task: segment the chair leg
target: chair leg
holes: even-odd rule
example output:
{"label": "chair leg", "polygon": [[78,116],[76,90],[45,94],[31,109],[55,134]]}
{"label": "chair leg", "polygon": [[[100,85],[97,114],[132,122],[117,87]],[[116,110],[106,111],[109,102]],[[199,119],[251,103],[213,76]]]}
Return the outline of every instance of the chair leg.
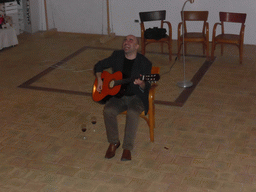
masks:
{"label": "chair leg", "polygon": [[240,64],[242,64],[243,56],[243,45],[242,43],[239,47],[239,52]]}
{"label": "chair leg", "polygon": [[145,55],[145,42],[142,42],[141,45],[141,51],[142,55]]}
{"label": "chair leg", "polygon": [[178,52],[177,57],[178,55],[178,59],[180,59],[181,52],[180,54],[182,46],[182,45],[181,43],[178,48]]}
{"label": "chair leg", "polygon": [[148,113],[149,119],[149,127],[150,131],[149,129],[150,133],[150,141],[153,142],[154,142],[154,133],[155,121],[154,117],[155,119],[154,114],[154,112],[153,111],[149,111]]}
{"label": "chair leg", "polygon": [[206,42],[206,56],[208,60],[209,57],[209,42]]}
{"label": "chair leg", "polygon": [[178,39],[177,46],[177,56],[179,60],[180,58],[180,54],[181,46],[180,39]]}
{"label": "chair leg", "polygon": [[155,122],[154,107],[154,99],[151,95],[149,98],[149,103],[148,118],[148,123],[149,127],[150,139],[151,142],[154,142],[154,132]]}
{"label": "chair leg", "polygon": [[202,43],[203,55],[205,55],[205,52],[206,46],[204,42]]}
{"label": "chair leg", "polygon": [[161,42],[161,52],[163,55],[163,42]]}
{"label": "chair leg", "polygon": [[214,40],[212,42],[211,57],[211,60],[214,60],[214,56],[215,46],[216,46]]}
{"label": "chair leg", "polygon": [[169,57],[169,61],[173,60],[172,59],[172,47],[171,42],[168,43]]}
{"label": "chair leg", "polygon": [[223,43],[221,43],[221,44],[221,54],[223,57],[224,47]]}
{"label": "chair leg", "polygon": [[185,49],[184,47],[185,51],[184,52],[186,56],[187,54],[187,43],[185,41],[184,45]]}

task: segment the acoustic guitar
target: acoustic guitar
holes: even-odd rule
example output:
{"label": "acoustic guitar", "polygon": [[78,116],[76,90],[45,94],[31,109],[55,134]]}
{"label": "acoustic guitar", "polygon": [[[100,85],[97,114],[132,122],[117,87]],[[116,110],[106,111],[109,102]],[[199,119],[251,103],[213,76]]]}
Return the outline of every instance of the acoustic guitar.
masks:
{"label": "acoustic guitar", "polygon": [[104,99],[105,97],[109,96],[113,96],[119,93],[122,84],[126,84],[130,82],[132,82],[136,79],[140,78],[142,80],[147,81],[151,83],[158,81],[160,78],[159,74],[153,74],[143,75],[137,78],[134,78],[122,79],[122,72],[118,71],[112,74],[106,71],[103,71],[101,75],[101,78],[103,82],[101,93],[97,91],[97,86],[98,82],[97,77],[95,80],[92,93],[92,97],[94,101],[100,101]]}

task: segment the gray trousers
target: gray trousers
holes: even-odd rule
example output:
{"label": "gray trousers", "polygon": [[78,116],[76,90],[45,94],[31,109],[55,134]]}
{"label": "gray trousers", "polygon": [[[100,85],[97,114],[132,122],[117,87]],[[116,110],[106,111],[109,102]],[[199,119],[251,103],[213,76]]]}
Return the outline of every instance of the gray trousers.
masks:
{"label": "gray trousers", "polygon": [[124,96],[121,98],[112,97],[105,105],[104,112],[103,111],[104,116],[104,120],[106,129],[107,137],[109,143],[116,143],[120,141],[119,138],[118,126],[117,119],[117,115],[127,110],[125,129],[123,144],[122,148],[125,149],[132,150],[134,145],[134,142],[138,128],[139,116],[142,112],[144,109],[143,103],[139,97],[135,95],[131,96]]}

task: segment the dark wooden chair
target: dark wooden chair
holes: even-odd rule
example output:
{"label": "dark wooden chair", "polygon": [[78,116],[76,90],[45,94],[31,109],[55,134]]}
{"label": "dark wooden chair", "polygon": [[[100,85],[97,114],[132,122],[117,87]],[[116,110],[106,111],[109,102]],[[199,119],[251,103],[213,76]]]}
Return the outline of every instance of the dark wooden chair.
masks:
{"label": "dark wooden chair", "polygon": [[[242,64],[243,56],[244,33],[245,25],[245,23],[247,14],[243,13],[236,13],[224,12],[220,12],[219,15],[220,19],[220,23],[215,23],[213,28],[212,41],[212,50],[211,55],[212,61],[214,58],[214,52],[217,44],[221,44],[221,55],[223,55],[223,45],[226,44],[233,44],[237,46],[238,46],[239,50],[240,64]],[[224,27],[224,23],[226,22],[238,23],[242,25],[241,26],[240,33],[234,34],[229,34],[225,33]],[[216,32],[217,28],[220,24],[221,28],[221,34],[220,34],[216,36]]]}
{"label": "dark wooden chair", "polygon": [[[154,137],[155,119],[155,107],[154,102],[155,94],[155,90],[157,86],[157,84],[156,83],[152,83],[151,86],[151,88],[149,92],[149,106],[148,113],[146,116],[144,112],[141,113],[140,117],[144,119],[147,123],[149,127],[150,141],[153,142],[154,142]],[[160,72],[160,68],[158,67],[152,67],[151,72],[151,74],[159,74]],[[121,114],[125,114],[128,112],[126,111]]]}
{"label": "dark wooden chair", "polygon": [[[202,43],[203,45],[203,54],[205,54],[205,50],[207,58],[209,55],[209,25],[207,21],[208,19],[208,11],[184,11],[184,39],[185,55],[186,53],[187,47],[187,43],[190,42],[195,42]],[[178,49],[178,53],[177,55],[179,59],[180,57],[180,52],[182,47],[183,41],[182,27],[183,23],[183,13],[181,11],[181,15],[182,21],[178,25],[178,44],[177,42]],[[189,21],[198,22],[203,22],[203,24],[202,31],[198,32],[188,32],[187,26],[187,22],[191,22]]]}
{"label": "dark wooden chair", "polygon": [[[153,43],[160,43],[161,45],[161,51],[163,54],[163,43],[167,43],[169,52],[169,60],[172,60],[172,27],[170,22],[169,21],[165,21],[166,17],[166,12],[165,10],[160,10],[162,11],[141,12],[139,13],[141,24],[140,22],[141,30],[141,51],[144,56],[145,54],[145,49],[148,44]],[[163,28],[165,23],[166,25],[167,23],[167,32],[169,32],[170,33],[163,38],[158,40],[152,39],[146,39],[144,35],[146,29],[145,28],[144,22],[149,22],[151,21],[160,21],[160,28]]]}

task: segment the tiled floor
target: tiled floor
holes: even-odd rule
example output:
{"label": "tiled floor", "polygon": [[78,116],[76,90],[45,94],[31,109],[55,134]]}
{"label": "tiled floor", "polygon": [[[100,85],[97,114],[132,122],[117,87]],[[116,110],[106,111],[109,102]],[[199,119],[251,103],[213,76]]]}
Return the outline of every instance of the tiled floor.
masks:
{"label": "tiled floor", "polygon": [[[92,101],[91,97],[84,95],[19,88],[17,87],[70,55],[85,46],[97,48],[97,55],[93,52],[75,56],[62,68],[55,69],[53,73],[46,75],[35,84],[49,88],[59,88],[74,91],[90,89],[91,82],[87,78],[91,77],[91,69],[98,60],[106,56],[106,50],[119,49],[123,38],[117,37],[112,41],[103,44],[99,43],[100,36],[90,35],[55,33],[40,33],[32,35],[24,34],[19,36],[19,46],[8,48],[0,51],[0,188],[0,192],[31,192],[35,191],[80,192],[86,191],[97,192],[111,191],[134,192],[256,192],[256,186],[256,74],[256,46],[246,45],[243,65],[239,65],[237,48],[230,46],[226,49],[224,56],[220,56],[220,49],[216,50],[216,58],[182,108],[169,105],[156,104],[156,119],[155,142],[150,144],[148,129],[145,121],[141,119],[131,162],[120,162],[122,150],[118,149],[115,157],[109,160],[103,159],[108,145],[106,138],[102,115],[103,106]],[[155,96],[160,100],[173,101],[182,90],[175,85],[178,79],[179,67],[182,62],[177,61],[170,73],[169,81],[165,75],[159,82],[159,88]],[[201,55],[201,46],[192,45],[188,47],[187,69],[189,79],[194,70],[201,66],[205,60]],[[167,54],[155,54],[146,53],[154,65],[160,65],[162,74],[168,71],[173,62],[169,63]],[[121,141],[126,116],[120,116],[118,120],[120,124],[120,135]],[[86,124],[87,130],[84,134],[81,130],[81,124]],[[96,125],[91,124],[91,117],[97,117]],[[154,51],[159,49],[152,46],[147,50]],[[177,53],[174,41],[173,53]]]}

